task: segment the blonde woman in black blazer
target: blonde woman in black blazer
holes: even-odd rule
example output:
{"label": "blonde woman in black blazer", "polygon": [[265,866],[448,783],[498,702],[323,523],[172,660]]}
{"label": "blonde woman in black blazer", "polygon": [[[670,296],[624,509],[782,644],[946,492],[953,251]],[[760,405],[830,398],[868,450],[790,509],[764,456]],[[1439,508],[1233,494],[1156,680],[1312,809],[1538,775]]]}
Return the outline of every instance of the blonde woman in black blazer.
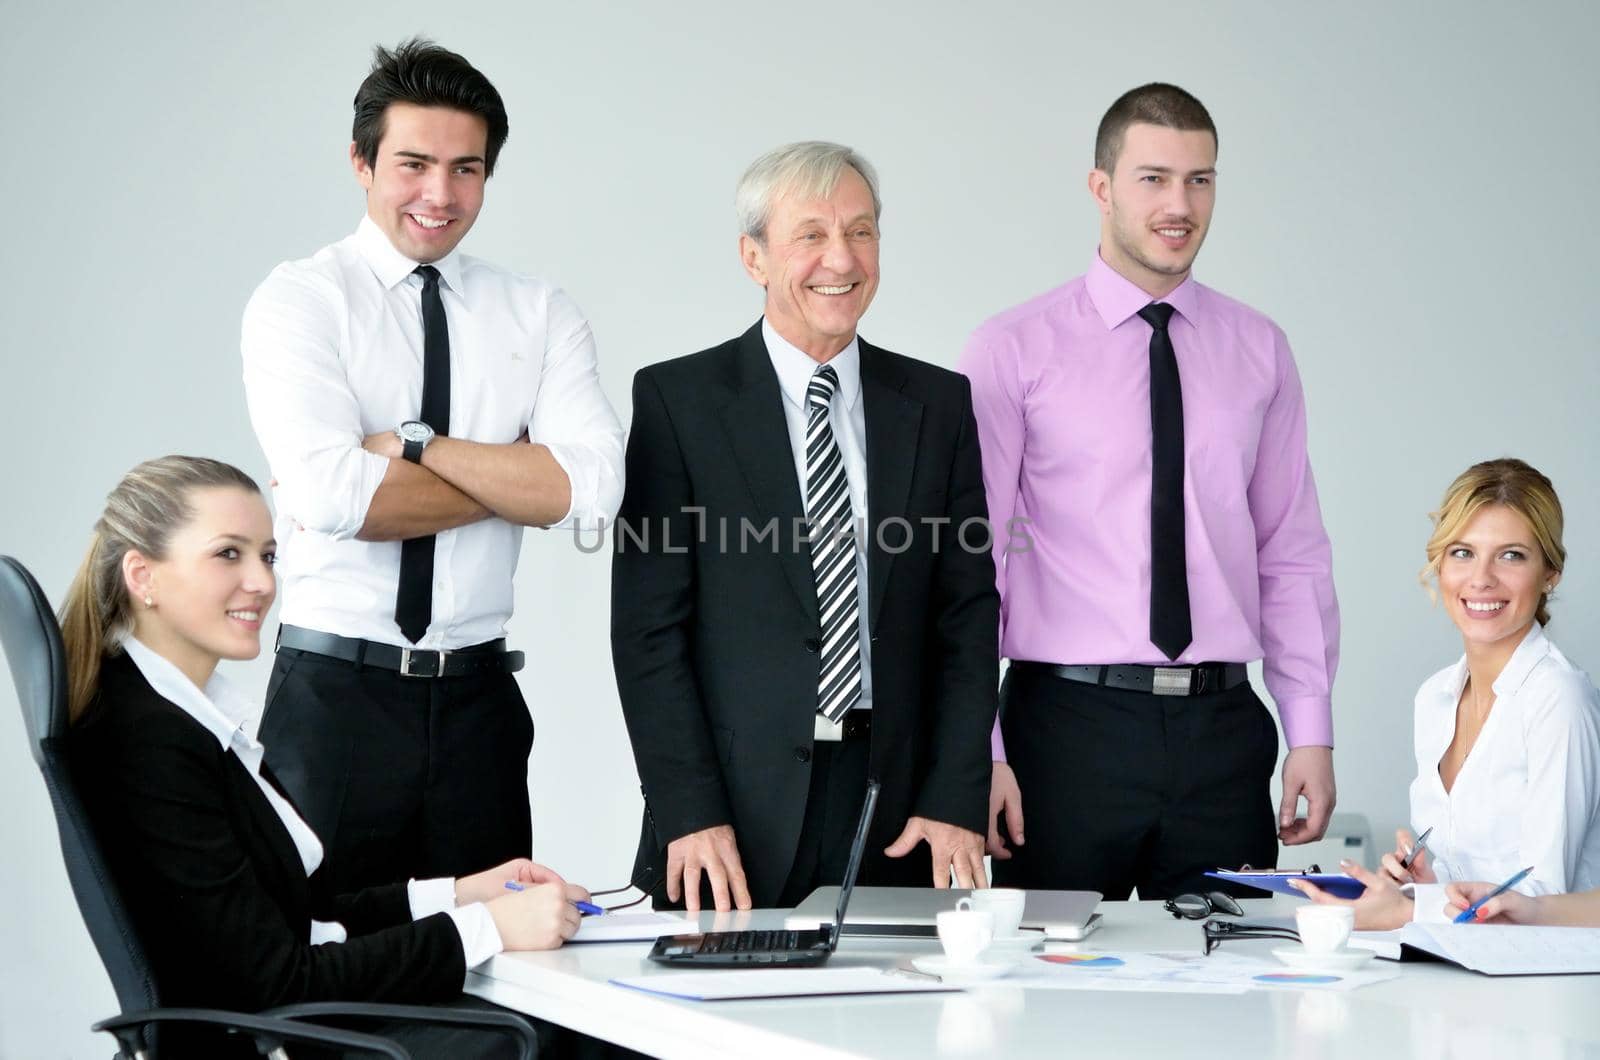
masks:
{"label": "blonde woman in black blazer", "polygon": [[[397,883],[347,895],[330,895],[319,883],[320,843],[261,763],[261,747],[244,730],[245,703],[215,671],[218,660],[254,658],[274,594],[272,522],[255,484],[236,468],[199,458],[169,457],[140,464],[110,494],[87,556],[62,609],[73,726],[69,753],[87,808],[167,1003],[253,1011],[294,1002],[326,1000],[425,1002],[459,998],[467,968],[502,949],[552,949],[574,933],[580,917],[573,903],[588,893],[524,858],[461,879]],[[455,1030],[424,1028],[409,1046],[438,1047],[443,1055],[483,1055],[495,1040]],[[222,1042],[195,1042],[185,1048],[213,1056]]]}

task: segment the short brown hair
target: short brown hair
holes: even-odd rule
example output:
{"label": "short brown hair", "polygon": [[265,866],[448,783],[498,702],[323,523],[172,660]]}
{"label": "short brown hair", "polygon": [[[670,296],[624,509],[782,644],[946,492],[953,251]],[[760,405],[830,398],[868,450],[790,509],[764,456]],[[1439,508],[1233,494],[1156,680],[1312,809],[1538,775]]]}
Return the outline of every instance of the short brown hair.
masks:
{"label": "short brown hair", "polygon": [[1098,127],[1095,149],[1095,168],[1111,173],[1119,157],[1127,127],[1139,122],[1184,131],[1206,131],[1217,143],[1217,130],[1206,108],[1196,97],[1175,85],[1154,82],[1130,90],[1117,99],[1106,112]]}
{"label": "short brown hair", "polygon": [[352,137],[358,153],[370,168],[376,165],[378,149],[386,130],[387,107],[398,102],[426,107],[446,107],[482,117],[486,125],[485,177],[492,176],[499,153],[508,135],[508,119],[502,98],[489,80],[461,56],[419,36],[403,42],[392,50],[376,45],[372,67],[355,95]]}
{"label": "short brown hair", "polygon": [[[1530,526],[1547,568],[1559,574],[1564,568],[1566,553],[1562,540],[1564,520],[1561,504],[1550,480],[1523,460],[1508,457],[1477,463],[1458,476],[1449,487],[1438,510],[1430,514],[1435,526],[1426,546],[1427,563],[1420,576],[1432,592],[1447,547],[1457,539],[1464,526],[1484,508],[1501,504],[1524,518]],[[1543,627],[1550,621],[1548,593],[1542,594],[1535,618]]]}

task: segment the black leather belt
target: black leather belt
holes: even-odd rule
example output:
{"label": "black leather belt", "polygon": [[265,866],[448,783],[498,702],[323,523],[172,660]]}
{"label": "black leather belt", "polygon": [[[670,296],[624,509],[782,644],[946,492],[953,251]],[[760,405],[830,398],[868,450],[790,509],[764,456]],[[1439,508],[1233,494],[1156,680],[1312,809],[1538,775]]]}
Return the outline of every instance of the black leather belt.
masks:
{"label": "black leather belt", "polygon": [[523,668],[525,657],[522,651],[506,651],[504,638],[460,649],[435,651],[405,648],[354,638],[349,638],[288,625],[279,625],[277,648],[318,655],[346,662],[358,667],[370,667],[392,671],[406,677],[438,678],[516,672]]}
{"label": "black leather belt", "polygon": [[1148,693],[1160,696],[1188,696],[1214,693],[1235,687],[1247,680],[1247,666],[1240,663],[1207,663],[1184,667],[1156,667],[1132,664],[1104,665],[1061,665],[1017,660],[1011,665],[1047,674],[1063,680]]}

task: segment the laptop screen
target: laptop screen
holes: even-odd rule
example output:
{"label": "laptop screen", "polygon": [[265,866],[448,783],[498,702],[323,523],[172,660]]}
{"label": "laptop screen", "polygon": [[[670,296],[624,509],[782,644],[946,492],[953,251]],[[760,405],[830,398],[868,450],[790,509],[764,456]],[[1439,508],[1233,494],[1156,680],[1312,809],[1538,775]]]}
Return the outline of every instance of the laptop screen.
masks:
{"label": "laptop screen", "polygon": [[831,941],[836,946],[841,934],[843,922],[862,859],[880,788],[879,782],[874,778],[869,779],[864,806],[852,846],[850,856],[840,890],[835,923]]}

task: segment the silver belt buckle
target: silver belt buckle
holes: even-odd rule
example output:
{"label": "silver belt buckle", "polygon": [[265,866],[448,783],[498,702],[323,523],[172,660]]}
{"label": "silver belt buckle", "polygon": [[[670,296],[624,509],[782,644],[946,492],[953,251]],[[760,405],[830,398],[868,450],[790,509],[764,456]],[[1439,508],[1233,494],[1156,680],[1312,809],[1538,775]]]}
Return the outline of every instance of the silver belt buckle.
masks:
{"label": "silver belt buckle", "polygon": [[437,656],[437,664],[436,671],[432,674],[415,673],[411,669],[413,650],[409,648],[401,648],[401,655],[399,675],[409,677],[442,677],[446,661],[450,653],[447,649],[428,653]]}
{"label": "silver belt buckle", "polygon": [[814,741],[821,742],[843,742],[843,717],[837,722],[830,721],[824,714],[819,712],[814,715]]}
{"label": "silver belt buckle", "polygon": [[1190,694],[1193,671],[1189,668],[1155,667],[1153,675],[1152,694],[1164,696],[1186,696]]}

